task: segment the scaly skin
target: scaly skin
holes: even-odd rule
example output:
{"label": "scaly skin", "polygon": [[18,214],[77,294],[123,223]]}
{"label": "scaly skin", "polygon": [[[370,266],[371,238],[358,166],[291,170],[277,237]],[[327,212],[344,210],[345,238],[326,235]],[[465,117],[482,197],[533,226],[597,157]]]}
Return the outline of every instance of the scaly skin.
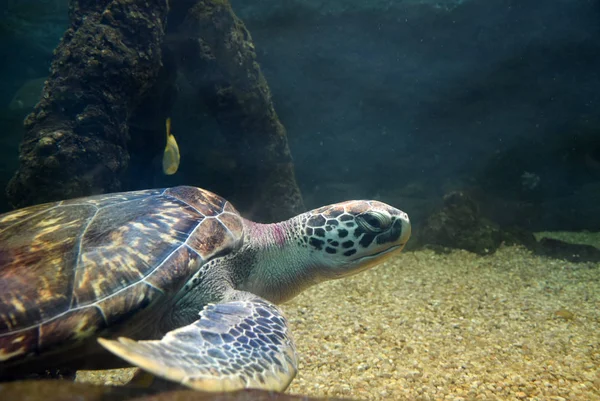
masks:
{"label": "scaly skin", "polygon": [[166,316],[160,331],[164,332],[193,322],[197,317],[198,311],[207,304],[223,301],[227,288],[255,294],[277,304],[289,300],[308,287],[330,279],[340,278],[356,274],[369,268],[402,249],[410,237],[411,227],[407,214],[382,202],[361,200],[344,202],[322,207],[302,214],[282,222],[270,224],[260,224],[244,219],[244,238],[242,248],[232,254],[212,260],[199,269],[175,298],[174,307]]}
{"label": "scaly skin", "polygon": [[[252,383],[271,389],[284,389],[296,373],[296,359],[293,343],[285,319],[275,304],[288,300],[306,288],[317,283],[358,273],[401,250],[410,236],[410,224],[405,213],[378,201],[349,201],[323,207],[279,223],[264,225],[243,219],[227,201],[208,191],[191,187],[172,188],[102,195],[37,206],[0,215],[0,381],[35,371],[58,367],[97,369],[113,366],[95,342],[98,335],[106,338],[101,345],[121,358],[166,378],[200,389],[217,390],[242,388]],[[234,351],[250,365],[244,367],[230,358],[226,369],[222,357]],[[264,348],[268,342],[282,366],[265,357]],[[263,344],[247,350],[247,341],[263,336]],[[223,338],[236,342],[223,348]],[[113,341],[120,336],[127,336],[134,340]]]}
{"label": "scaly skin", "polygon": [[[265,225],[243,220],[244,238],[242,246],[237,252],[212,260],[202,267],[186,285],[172,311],[170,324],[175,328],[165,334],[161,340],[137,341],[121,337],[116,340],[99,339],[100,343],[112,353],[157,376],[203,391],[232,391],[248,388],[283,391],[296,376],[298,359],[289,326],[282,312],[275,304],[291,298],[307,287],[329,279],[344,277],[363,271],[402,249],[410,235],[410,224],[406,214],[385,204],[375,201],[351,201],[320,208],[280,223]],[[201,308],[200,317],[196,313]]]}
{"label": "scaly skin", "polygon": [[[237,289],[253,293],[275,303],[281,303],[295,296],[307,287],[326,280],[340,278],[356,274],[369,268],[402,249],[410,237],[411,227],[407,214],[386,204],[376,201],[350,201],[322,207],[300,215],[284,222],[266,225],[255,223],[245,220],[245,244],[232,262],[234,275],[234,285]],[[251,259],[253,263],[250,269],[247,264]]]}

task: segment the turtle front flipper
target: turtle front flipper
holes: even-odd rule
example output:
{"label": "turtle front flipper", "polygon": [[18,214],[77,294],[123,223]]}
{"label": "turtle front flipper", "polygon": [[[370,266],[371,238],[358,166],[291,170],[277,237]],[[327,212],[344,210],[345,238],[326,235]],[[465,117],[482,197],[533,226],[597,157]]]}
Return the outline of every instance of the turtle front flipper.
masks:
{"label": "turtle front flipper", "polygon": [[297,359],[291,334],[286,321],[279,309],[273,304],[259,297],[248,299],[208,305],[200,313],[200,319],[189,325],[169,332],[160,340],[148,341],[135,341],[121,337],[118,341],[99,339],[100,344],[113,353],[131,363],[162,378],[174,381],[195,389],[206,391],[231,391],[246,388],[255,388],[281,391],[285,390],[297,372]]}

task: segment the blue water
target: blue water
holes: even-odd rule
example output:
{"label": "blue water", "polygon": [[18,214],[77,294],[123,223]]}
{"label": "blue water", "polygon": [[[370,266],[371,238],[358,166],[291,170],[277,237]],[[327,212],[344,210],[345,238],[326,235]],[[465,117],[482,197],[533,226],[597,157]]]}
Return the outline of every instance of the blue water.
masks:
{"label": "blue water", "polygon": [[[424,220],[440,203],[441,196],[452,190],[473,190],[487,216],[501,225],[518,225],[530,230],[600,230],[600,75],[599,4],[595,1],[555,1],[551,2],[494,0],[374,2],[276,1],[255,2],[235,0],[232,7],[249,29],[255,44],[257,59],[272,91],[276,111],[287,130],[297,178],[308,208],[350,197],[377,198],[393,203],[402,203],[417,220]],[[0,50],[9,56],[0,67],[0,116],[12,134],[5,137],[5,152],[0,160],[0,187],[4,187],[18,166],[17,151],[21,120],[32,108],[12,111],[6,109],[14,94],[26,81],[47,75],[54,48],[68,24],[66,1],[45,2],[29,0],[9,3],[2,15]],[[220,130],[210,114],[189,106],[199,101],[180,81],[180,94],[173,111],[178,140],[183,144],[181,169],[176,177],[164,177],[160,170],[161,146],[155,146],[155,163],[138,165],[133,160],[131,168],[143,176],[138,187],[191,183],[227,193],[227,173],[212,165],[198,167]],[[3,198],[2,211],[10,208]]]}

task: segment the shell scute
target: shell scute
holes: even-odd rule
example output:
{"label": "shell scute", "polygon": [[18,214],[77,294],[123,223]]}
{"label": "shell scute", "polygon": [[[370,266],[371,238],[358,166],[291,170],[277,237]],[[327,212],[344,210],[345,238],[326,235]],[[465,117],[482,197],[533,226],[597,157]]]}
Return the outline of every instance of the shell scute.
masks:
{"label": "shell scute", "polygon": [[196,252],[192,252],[188,247],[180,247],[169,257],[170,267],[166,269],[161,269],[159,265],[145,280],[146,283],[166,293],[171,293],[178,290],[178,278],[186,275],[190,271],[195,271],[203,262],[202,258]]}
{"label": "shell scute", "polygon": [[239,213],[231,203],[227,202],[225,203],[223,210],[224,212],[228,212],[232,213],[236,215],[239,215]]}
{"label": "shell scute", "polygon": [[146,199],[153,196],[157,196],[163,193],[165,189],[153,189],[149,190],[145,190],[106,194],[94,195],[89,197],[72,199],[60,202],[63,205],[67,206],[80,204],[91,205],[98,208],[102,208],[107,206],[119,204],[123,205],[127,202],[134,202],[138,200]]}
{"label": "shell scute", "polygon": [[86,338],[95,332],[100,328],[107,327],[102,313],[97,307],[87,307],[82,309],[72,310],[67,312],[59,318],[55,318],[40,325],[38,334],[39,339],[35,349],[38,352],[44,349],[49,349],[60,345],[65,342],[75,342]]}
{"label": "shell scute", "polygon": [[34,327],[14,334],[5,336],[0,336],[0,362],[6,361],[12,359],[25,356],[26,355],[37,349],[38,343],[38,327]]}
{"label": "shell scute", "polygon": [[149,197],[130,203],[125,207],[119,204],[107,206],[99,211],[83,235],[81,242],[81,250],[79,259],[76,265],[73,295],[73,307],[87,305],[106,297],[143,279],[171,254],[186,241],[189,234],[204,218],[193,209],[183,207],[180,203],[161,197]]}
{"label": "shell scute", "polygon": [[102,328],[127,318],[150,305],[162,296],[176,293],[206,260],[218,253],[235,250],[243,238],[242,218],[225,200],[207,191],[190,187],[178,187],[166,190],[153,190],[96,196],[31,207],[0,216],[0,334],[0,361],[16,360],[28,354],[42,352],[49,348],[59,347],[92,335]]}
{"label": "shell scute", "polygon": [[165,195],[168,195],[178,199],[192,207],[205,216],[215,216],[223,212],[223,210],[227,201],[217,195],[203,189],[194,187],[180,186],[181,187],[170,188],[165,191]]}
{"label": "shell scute", "polygon": [[92,218],[96,209],[92,206],[81,205],[69,208],[53,205],[48,206],[44,212],[37,208],[37,212],[19,220],[13,220],[13,224],[0,232],[0,288],[0,333],[12,330],[20,326],[20,322],[27,322],[31,323],[43,321],[69,309],[73,277],[73,269],[77,256],[77,246],[81,225],[85,225]]}
{"label": "shell scute", "polygon": [[4,231],[7,228],[17,222],[21,222],[36,215],[37,214],[48,210],[55,206],[59,205],[62,202],[52,202],[54,203],[49,203],[30,207],[13,211],[13,212],[5,214],[0,216],[0,232]]}
{"label": "shell scute", "polygon": [[241,219],[238,214],[224,213],[218,217],[219,221],[224,225],[234,239],[240,238],[243,234],[243,224]]}
{"label": "shell scute", "polygon": [[232,242],[233,238],[229,236],[223,225],[219,220],[212,218],[206,218],[200,225],[194,233],[192,233],[187,241],[188,246],[198,252],[201,257],[206,260],[216,254],[221,253],[235,245]]}
{"label": "shell scute", "polygon": [[243,236],[243,227],[242,218],[232,205],[224,199],[208,191],[193,187],[177,187],[165,190],[165,195],[175,197],[201,213],[206,217],[190,235],[186,242],[189,247],[195,251],[205,260],[219,254],[223,254],[237,248],[241,243]]}
{"label": "shell scute", "polygon": [[[147,307],[150,303],[165,293],[163,291],[146,284],[144,285],[133,285],[125,291],[121,291],[120,296],[110,296],[98,301],[94,304],[96,309],[101,309],[103,318],[109,326],[121,321],[134,311],[136,312]],[[92,307],[87,308],[92,310]]]}

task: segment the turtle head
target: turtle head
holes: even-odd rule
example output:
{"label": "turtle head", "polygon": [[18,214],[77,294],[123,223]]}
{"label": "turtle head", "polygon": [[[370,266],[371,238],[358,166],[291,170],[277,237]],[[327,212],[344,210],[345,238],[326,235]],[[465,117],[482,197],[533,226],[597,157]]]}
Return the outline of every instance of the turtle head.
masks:
{"label": "turtle head", "polygon": [[320,282],[356,274],[369,268],[402,249],[410,237],[411,227],[407,214],[382,202],[357,200],[329,205],[307,212],[283,222],[270,224],[260,224],[245,220],[246,238],[244,248],[232,262],[237,289],[254,293],[271,301],[277,303],[290,299],[306,288]]}
{"label": "turtle head", "polygon": [[365,270],[380,262],[391,255],[403,249],[411,234],[411,226],[407,214],[382,202],[370,200],[356,200],[325,206],[304,214],[301,220],[302,238],[303,246],[309,250],[311,263],[318,270],[314,273],[324,279],[338,278],[355,274]]}

